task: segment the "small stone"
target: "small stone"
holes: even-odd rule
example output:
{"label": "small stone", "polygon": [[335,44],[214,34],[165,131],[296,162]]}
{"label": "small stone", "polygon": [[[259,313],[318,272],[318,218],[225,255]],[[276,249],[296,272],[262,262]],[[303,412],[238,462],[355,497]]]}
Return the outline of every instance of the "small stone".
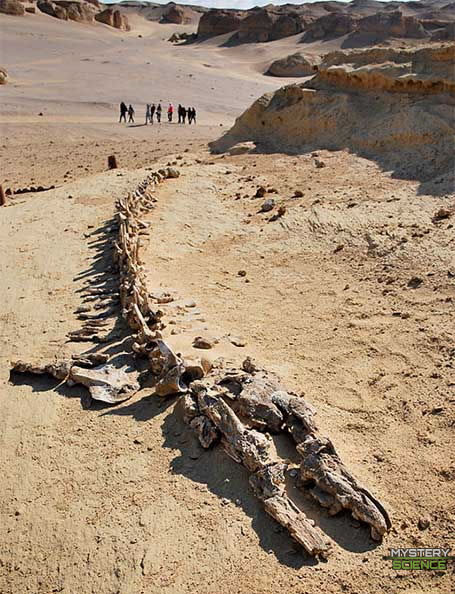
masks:
{"label": "small stone", "polygon": [[326,164],[322,161],[319,159],[315,159],[315,161],[314,161],[317,168],[322,168],[326,167]]}
{"label": "small stone", "polygon": [[439,221],[447,219],[454,213],[450,210],[446,208],[440,208],[434,215],[432,219],[433,223],[439,222]]}
{"label": "small stone", "polygon": [[246,341],[244,338],[236,336],[230,336],[229,339],[231,343],[235,346],[240,347],[245,347],[246,345]]}
{"label": "small stone", "polygon": [[218,342],[215,338],[207,336],[201,337],[203,336],[199,336],[194,338],[193,342],[193,346],[194,348],[205,349],[209,349],[213,348],[216,343]]}
{"label": "small stone", "polygon": [[166,176],[168,178],[177,178],[180,176],[180,172],[177,169],[170,167],[167,169]]}
{"label": "small stone", "polygon": [[422,516],[424,517],[420,517],[418,521],[418,528],[421,530],[425,530],[429,528],[431,523],[431,520],[429,516]]}
{"label": "small stone", "polygon": [[257,190],[255,196],[256,198],[260,198],[265,196],[266,192],[266,188],[264,186],[260,186]]}
{"label": "small stone", "polygon": [[415,276],[408,281],[408,282],[407,286],[410,288],[415,289],[421,286],[423,282],[423,279],[419,277]]}
{"label": "small stone", "polygon": [[247,373],[253,374],[256,370],[257,372],[257,366],[249,356],[242,362],[242,369]]}
{"label": "small stone", "polygon": [[247,273],[246,272],[245,270],[239,270],[237,274],[239,275],[237,276],[244,277],[245,277]]}
{"label": "small stone", "polygon": [[260,212],[268,212],[272,210],[275,206],[275,202],[274,200],[270,198],[271,199],[267,199],[261,206]]}
{"label": "small stone", "polygon": [[302,191],[300,190],[295,190],[294,195],[294,197],[299,198],[299,197],[303,197],[304,195]]}

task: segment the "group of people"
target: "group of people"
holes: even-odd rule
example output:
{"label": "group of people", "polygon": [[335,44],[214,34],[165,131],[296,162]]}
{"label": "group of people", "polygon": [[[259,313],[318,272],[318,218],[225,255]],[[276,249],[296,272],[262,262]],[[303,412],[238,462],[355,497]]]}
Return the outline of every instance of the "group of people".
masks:
{"label": "group of people", "polygon": [[186,119],[188,119],[188,124],[192,124],[192,123],[196,124],[196,111],[194,107],[190,107],[186,108],[182,106],[179,103],[178,110],[178,123],[184,124],[186,123]]}
{"label": "group of people", "polygon": [[[179,104],[177,112],[178,114],[178,123],[181,124],[189,123],[187,124],[196,124],[196,111],[194,107],[190,107],[186,108]],[[154,103],[146,105],[145,122],[146,126],[149,123],[153,124],[155,115],[157,123],[161,123],[162,112],[163,110],[161,104],[156,105]],[[135,111],[132,105],[127,106],[124,102],[121,102],[120,107],[120,116],[119,123],[123,121],[126,123],[128,114],[128,123],[134,123],[134,119]],[[172,124],[174,113],[174,108],[172,104],[169,104],[167,112],[168,122]]]}
{"label": "group of people", "polygon": [[129,107],[127,107],[125,103],[121,101],[120,108],[120,116],[119,123],[123,121],[126,123],[127,122],[126,117],[128,114],[128,123],[134,123],[134,116],[135,112],[134,109],[130,103]]}

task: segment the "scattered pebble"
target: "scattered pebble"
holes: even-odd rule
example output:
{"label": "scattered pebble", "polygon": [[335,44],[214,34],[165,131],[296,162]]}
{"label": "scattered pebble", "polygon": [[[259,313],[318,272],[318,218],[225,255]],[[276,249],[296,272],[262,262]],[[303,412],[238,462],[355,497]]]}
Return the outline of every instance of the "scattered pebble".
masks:
{"label": "scattered pebble", "polygon": [[275,206],[275,201],[271,198],[269,199],[267,199],[261,206],[260,212],[268,212],[272,210]]}
{"label": "scattered pebble", "polygon": [[423,279],[419,277],[415,276],[413,276],[408,282],[407,286],[410,288],[415,289],[421,286],[423,282]]}
{"label": "scattered pebble", "polygon": [[418,528],[421,530],[425,530],[429,528],[431,524],[431,520],[429,516],[422,516],[424,517],[420,517],[418,521]]}
{"label": "scattered pebble", "polygon": [[240,347],[245,347],[246,345],[247,344],[245,339],[241,337],[237,336],[229,336],[229,339],[231,343],[235,346]]}
{"label": "scattered pebble", "polygon": [[266,193],[266,189],[264,186],[260,186],[257,190],[255,196],[255,197],[260,198],[260,197],[264,197]]}
{"label": "scattered pebble", "polygon": [[193,342],[193,346],[194,348],[205,349],[209,349],[213,348],[218,341],[214,338],[209,336],[198,336],[194,338]]}

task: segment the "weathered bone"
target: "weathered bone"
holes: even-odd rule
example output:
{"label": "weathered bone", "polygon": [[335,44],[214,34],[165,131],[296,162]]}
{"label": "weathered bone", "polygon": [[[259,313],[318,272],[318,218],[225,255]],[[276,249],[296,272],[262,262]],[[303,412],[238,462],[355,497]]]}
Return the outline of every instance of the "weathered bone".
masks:
{"label": "weathered bone", "polygon": [[[198,401],[200,411],[209,418],[213,425],[221,434],[221,442],[228,455],[254,473],[250,481],[257,496],[263,501],[266,512],[287,529],[297,542],[301,544],[309,554],[327,556],[330,551],[330,545],[323,535],[289,499],[284,491],[284,470],[285,466],[274,463],[271,457],[271,443],[265,436],[254,429],[247,429],[229,406],[223,401],[221,397],[213,393],[209,393],[203,384],[199,383],[194,386]],[[201,417],[197,416],[191,420],[190,425],[199,431],[202,423]],[[216,434],[210,432],[210,439],[206,443],[213,443]]]}
{"label": "weathered bone", "polygon": [[[113,301],[120,301],[123,315],[129,327],[136,333],[132,349],[148,366],[147,372],[155,376],[155,393],[161,396],[180,393],[184,420],[194,431],[203,447],[208,448],[220,440],[227,454],[251,471],[250,484],[267,512],[277,521],[312,555],[326,557],[331,548],[328,540],[296,506],[286,493],[284,477],[287,466],[272,459],[271,440],[257,430],[275,432],[288,431],[297,445],[297,450],[302,457],[300,483],[304,489],[310,480],[309,493],[332,514],[344,508],[351,510],[354,517],[370,524],[373,538],[380,538],[390,526],[388,514],[379,502],[351,476],[338,457],[330,441],[317,436],[313,410],[303,399],[285,391],[269,373],[259,371],[249,357],[243,363],[243,370],[233,369],[221,376],[216,369],[203,381],[196,381],[210,373],[211,365],[201,360],[180,359],[161,338],[161,311],[152,312],[143,269],[140,260],[141,236],[149,225],[140,218],[141,213],[149,211],[156,200],[150,193],[150,186],[168,177],[178,177],[178,172],[168,169],[150,174],[132,193],[117,201],[117,237],[113,244],[111,270],[118,272],[118,286],[87,287],[85,301],[99,300],[94,309],[107,309],[100,314],[79,311],[89,322],[81,329],[68,333],[71,341],[107,342],[113,333],[101,336],[97,333],[104,317],[114,312]],[[41,366],[17,362],[12,369],[19,372],[47,373],[70,384],[79,383],[87,386],[93,398],[110,403],[117,403],[127,399],[139,389],[138,371],[131,371],[127,365],[116,367],[105,363],[106,354],[81,356],[73,360]]]}
{"label": "weathered bone", "polygon": [[72,366],[70,377],[75,383],[79,383],[85,386],[89,389],[92,398],[108,403],[113,404],[121,402],[129,398],[141,388],[137,380],[138,372],[128,372],[129,366],[116,367],[111,364],[105,364],[92,369],[87,369],[76,366]]}
{"label": "weathered bone", "polygon": [[52,364],[46,364],[42,365],[38,364],[31,364],[21,361],[14,362],[11,366],[11,371],[18,373],[29,373],[37,375],[50,375],[55,378],[60,380],[64,380],[69,376],[73,362],[71,361],[61,360],[63,361],[56,362]]}
{"label": "weathered bone", "polygon": [[286,470],[286,465],[281,463],[273,463],[260,470],[250,477],[250,483],[257,497],[264,502],[265,511],[270,515],[280,524],[287,529],[291,536],[311,555],[326,558],[331,552],[331,544],[319,528],[314,526],[314,521],[306,517],[288,497],[285,492],[284,481],[284,474]]}
{"label": "weathered bone", "polygon": [[[320,503],[329,505],[329,513],[337,513],[342,508],[351,510],[353,517],[363,521],[370,525],[372,539],[379,540],[392,526],[387,512],[377,499],[354,478],[342,463],[331,441],[327,438],[322,438],[315,435],[308,435],[302,443],[297,446],[297,450],[302,457],[300,472],[300,479],[303,484],[307,481],[314,481],[319,491],[309,490]],[[331,497],[323,501],[320,495],[320,491],[328,493]]]}

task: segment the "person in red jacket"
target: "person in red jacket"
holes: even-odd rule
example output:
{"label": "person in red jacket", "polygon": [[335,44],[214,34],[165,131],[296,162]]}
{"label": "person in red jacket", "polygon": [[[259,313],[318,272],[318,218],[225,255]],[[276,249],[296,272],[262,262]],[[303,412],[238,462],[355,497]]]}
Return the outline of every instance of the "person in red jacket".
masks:
{"label": "person in red jacket", "polygon": [[173,115],[174,109],[172,104],[169,104],[168,111],[168,121],[171,123],[173,119]]}

